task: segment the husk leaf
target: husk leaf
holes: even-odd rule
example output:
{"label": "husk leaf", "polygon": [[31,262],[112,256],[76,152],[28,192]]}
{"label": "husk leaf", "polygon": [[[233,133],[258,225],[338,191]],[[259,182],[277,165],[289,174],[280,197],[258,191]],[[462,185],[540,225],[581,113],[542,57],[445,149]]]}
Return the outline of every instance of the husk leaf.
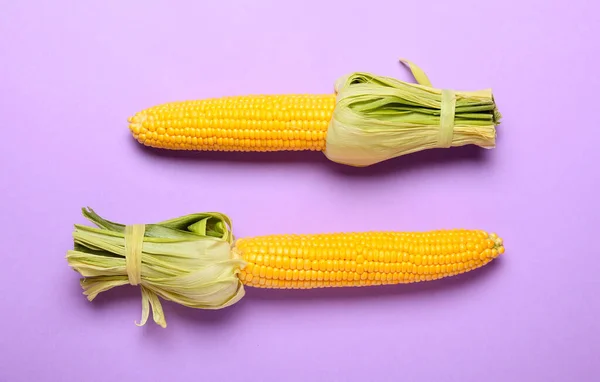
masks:
{"label": "husk leaf", "polygon": [[[245,266],[245,262],[230,250],[234,239],[231,229],[231,221],[226,215],[218,213],[196,213],[145,226],[141,258],[142,319],[137,325],[145,325],[151,308],[154,321],[162,327],[167,327],[159,297],[191,308],[208,309],[220,309],[234,304],[244,296],[244,287],[238,277],[239,271]],[[69,265],[82,276],[81,285],[88,300],[92,301],[98,294],[118,286],[129,284],[125,258],[125,225],[106,220],[89,208],[82,210],[84,216],[98,227],[76,225],[73,233],[74,248],[68,251],[66,258]]]}
{"label": "husk leaf", "polygon": [[[337,95],[336,106],[328,128],[325,154],[330,160],[344,164],[359,167],[367,166],[403,155],[427,149],[440,147],[440,120],[442,112],[442,90],[434,88],[423,71],[411,62],[405,61],[419,83],[415,84],[401,81],[396,79],[363,72],[355,72],[338,79],[335,86]],[[496,127],[500,122],[501,115],[498,111],[491,89],[475,91],[455,91],[456,99],[453,136],[451,146],[460,146],[472,144],[485,148],[495,148]]]}

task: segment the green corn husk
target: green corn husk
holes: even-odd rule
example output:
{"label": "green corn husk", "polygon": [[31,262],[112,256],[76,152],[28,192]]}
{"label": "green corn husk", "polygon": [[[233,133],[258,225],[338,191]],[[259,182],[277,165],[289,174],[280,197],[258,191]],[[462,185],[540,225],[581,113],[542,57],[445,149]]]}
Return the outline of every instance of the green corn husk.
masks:
{"label": "green corn husk", "polygon": [[[218,309],[234,304],[244,296],[244,288],[237,275],[246,263],[231,251],[231,245],[234,239],[231,230],[231,221],[226,215],[218,213],[201,213],[188,215],[154,224],[145,225],[141,263],[142,320],[138,325],[144,325],[148,318],[151,307],[154,321],[162,327],[167,327],[159,297],[191,308]],[[116,287],[129,284],[125,256],[125,226],[103,219],[91,209],[83,209],[83,215],[99,228],[76,225],[73,233],[74,249],[67,252],[66,258],[70,266],[83,277],[80,282],[86,296],[90,302],[100,293]]]}
{"label": "green corn husk", "polygon": [[[357,72],[341,78],[336,83],[337,102],[328,130],[325,154],[330,160],[351,166],[364,167],[396,157],[432,148],[445,147],[440,141],[440,130],[442,114],[444,107],[442,90],[433,87],[424,72],[410,61],[400,60],[409,66],[418,84],[413,84],[387,77],[361,72]],[[500,122],[501,116],[495,103],[491,89],[476,91],[453,91],[456,101],[453,116],[453,127],[451,141],[448,147],[462,146],[471,144],[490,149],[495,147],[496,127]]]}

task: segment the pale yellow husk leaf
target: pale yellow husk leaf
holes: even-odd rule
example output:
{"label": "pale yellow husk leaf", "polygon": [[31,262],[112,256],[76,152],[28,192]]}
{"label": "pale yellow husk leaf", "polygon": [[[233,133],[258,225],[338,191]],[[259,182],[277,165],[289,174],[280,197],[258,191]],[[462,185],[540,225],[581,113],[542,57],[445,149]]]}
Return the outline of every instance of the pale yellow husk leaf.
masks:
{"label": "pale yellow husk leaf", "polygon": [[[138,325],[145,325],[152,308],[153,320],[162,327],[166,327],[166,321],[159,297],[191,308],[208,309],[220,309],[238,302],[244,295],[244,287],[237,275],[246,263],[230,250],[233,238],[231,231],[231,222],[227,216],[219,213],[203,213],[189,215],[159,223],[146,225],[141,252],[141,278],[140,285],[142,296],[142,318]],[[82,276],[81,285],[87,298],[91,301],[100,293],[115,287],[129,284],[126,266],[125,238],[124,238],[125,226],[102,219],[89,208],[83,211],[84,216],[98,226],[98,228],[76,225],[73,234],[75,246],[73,250],[69,250],[66,257],[70,266]]]}
{"label": "pale yellow husk leaf", "polygon": [[[325,155],[332,161],[358,167],[368,166],[400,156],[427,149],[445,147],[440,136],[440,122],[442,111],[442,90],[431,87],[431,83],[423,71],[411,62],[404,60],[419,83],[415,84],[369,73],[358,72],[339,78],[335,86],[337,97],[336,105],[327,133]],[[454,127],[450,146],[462,146],[471,144],[490,149],[495,147],[496,127],[500,121],[501,116],[497,109],[491,89],[475,91],[454,91],[456,98],[454,118]]]}

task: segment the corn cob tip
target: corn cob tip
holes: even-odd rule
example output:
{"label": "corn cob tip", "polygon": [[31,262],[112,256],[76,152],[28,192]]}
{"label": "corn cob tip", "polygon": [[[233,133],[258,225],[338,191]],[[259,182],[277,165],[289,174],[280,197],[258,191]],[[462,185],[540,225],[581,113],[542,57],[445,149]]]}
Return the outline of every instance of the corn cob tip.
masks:
{"label": "corn cob tip", "polygon": [[143,120],[143,116],[138,113],[137,115],[131,116],[127,119],[129,125],[128,126],[133,136],[138,142],[143,144],[146,139],[146,132],[148,131],[143,131],[142,126]]}
{"label": "corn cob tip", "polygon": [[496,233],[490,233],[489,235],[490,239],[493,243],[493,247],[491,249],[491,257],[494,258],[498,257],[498,256],[503,254],[505,251],[503,239],[499,237]]}

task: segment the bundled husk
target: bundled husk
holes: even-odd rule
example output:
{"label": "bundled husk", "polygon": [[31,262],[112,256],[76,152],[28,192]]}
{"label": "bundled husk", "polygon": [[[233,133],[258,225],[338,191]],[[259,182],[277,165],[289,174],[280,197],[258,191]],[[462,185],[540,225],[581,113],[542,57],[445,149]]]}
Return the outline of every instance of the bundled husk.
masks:
{"label": "bundled husk", "polygon": [[367,166],[396,157],[423,150],[473,144],[485,148],[495,148],[496,127],[500,122],[501,117],[490,89],[475,91],[453,91],[434,88],[425,74],[416,66],[408,61],[402,61],[408,64],[418,83],[410,83],[391,78],[368,73],[358,72],[340,78],[336,83],[337,102],[328,130],[325,154],[331,161],[359,167]]}
{"label": "bundled husk", "polygon": [[[245,262],[230,250],[233,239],[230,219],[225,215],[218,213],[199,213],[157,223],[145,225],[141,249],[140,285],[142,294],[142,318],[139,325],[145,324],[152,308],[154,322],[166,328],[166,323],[159,297],[191,308],[218,309],[234,304],[244,296],[244,287],[237,275]],[[68,251],[66,258],[70,266],[82,276],[81,285],[87,298],[91,301],[100,293],[115,287],[129,284],[126,256],[126,226],[103,219],[90,209],[83,209],[83,215],[98,227],[76,225],[73,233],[74,249]]]}

